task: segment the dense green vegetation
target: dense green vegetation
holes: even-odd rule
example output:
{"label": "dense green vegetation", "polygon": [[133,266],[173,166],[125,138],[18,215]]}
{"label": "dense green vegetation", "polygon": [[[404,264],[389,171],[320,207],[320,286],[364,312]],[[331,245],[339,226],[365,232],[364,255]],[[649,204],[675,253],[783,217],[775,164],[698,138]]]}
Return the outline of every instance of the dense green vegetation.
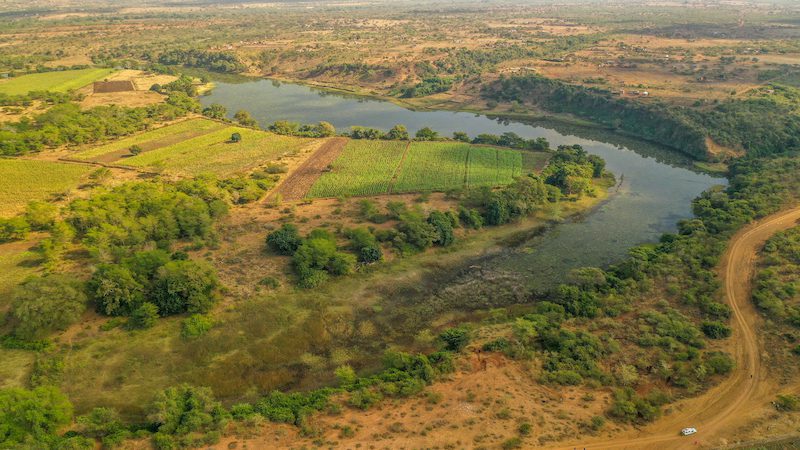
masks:
{"label": "dense green vegetation", "polygon": [[61,104],[54,106],[44,113],[34,116],[32,120],[26,120],[11,124],[7,128],[0,131],[0,155],[17,155],[40,150],[45,147],[54,147],[66,144],[71,145],[85,144],[122,136],[146,129],[155,122],[175,119],[200,109],[196,100],[178,92],[172,92],[166,102],[146,107],[132,108],[113,106],[96,107],[89,110],[81,110],[78,105],[70,103]]}
{"label": "dense green vegetation", "polygon": [[230,73],[238,73],[243,71],[247,68],[239,59],[236,55],[223,52],[214,52],[191,49],[187,50],[176,50],[167,51],[159,55],[157,62],[166,65],[180,65],[188,67],[193,67],[202,68],[217,72]]}
{"label": "dense green vegetation", "polygon": [[756,276],[753,297],[754,301],[760,310],[773,320],[786,323],[800,329],[800,228],[794,228],[787,231],[779,233],[770,239],[763,248],[761,255],[760,270]]}
{"label": "dense green vegetation", "polygon": [[707,159],[709,155],[705,139],[709,136],[718,144],[753,155],[765,155],[799,148],[800,115],[797,114],[795,105],[800,93],[797,89],[786,86],[772,85],[768,95],[727,100],[707,108],[671,106],[660,102],[647,103],[621,98],[604,89],[587,88],[536,75],[505,77],[493,85],[486,87],[484,93],[486,97],[497,101],[527,103],[553,112],[568,113],[665,145],[699,159]]}

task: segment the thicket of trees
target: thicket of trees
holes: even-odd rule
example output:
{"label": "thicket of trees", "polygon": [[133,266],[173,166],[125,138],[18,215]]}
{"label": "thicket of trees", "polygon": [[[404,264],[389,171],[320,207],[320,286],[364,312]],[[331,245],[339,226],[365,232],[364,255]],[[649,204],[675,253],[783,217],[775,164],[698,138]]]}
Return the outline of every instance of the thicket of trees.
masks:
{"label": "thicket of trees", "polygon": [[216,52],[192,49],[187,50],[173,49],[165,52],[159,55],[157,62],[166,65],[182,65],[188,67],[195,67],[207,69],[214,72],[231,73],[239,73],[245,71],[247,68],[234,53]]}
{"label": "thicket of trees", "polygon": [[671,106],[658,102],[644,103],[615,96],[607,90],[574,85],[536,75],[505,77],[484,89],[484,96],[497,101],[529,103],[554,112],[570,113],[672,148],[702,160],[709,156],[705,138],[710,137],[717,143],[731,148],[744,150],[750,155],[768,155],[800,148],[800,117],[791,105],[800,100],[800,89],[778,85],[771,85],[772,94],[755,98],[729,99],[707,109]]}
{"label": "thicket of trees", "polygon": [[777,234],[768,241],[762,249],[760,267],[756,276],[753,294],[753,299],[757,307],[775,321],[786,323],[800,329],[800,226]]}
{"label": "thicket of trees", "polygon": [[553,112],[573,114],[667,146],[699,159],[707,159],[706,135],[705,130],[678,109],[660,104],[647,104],[614,96],[609,92],[604,90],[573,85],[536,75],[525,75],[502,78],[497,82],[484,88],[484,96],[496,101],[527,103],[536,105]]}
{"label": "thicket of trees", "polygon": [[71,145],[85,144],[122,136],[146,129],[156,122],[171,120],[199,110],[199,103],[194,99],[181,92],[171,92],[165,102],[145,107],[133,108],[114,106],[102,106],[83,111],[76,103],[58,103],[45,112],[35,116],[31,119],[25,118],[0,130],[0,155],[18,155],[40,150],[45,147],[54,147],[66,144]]}

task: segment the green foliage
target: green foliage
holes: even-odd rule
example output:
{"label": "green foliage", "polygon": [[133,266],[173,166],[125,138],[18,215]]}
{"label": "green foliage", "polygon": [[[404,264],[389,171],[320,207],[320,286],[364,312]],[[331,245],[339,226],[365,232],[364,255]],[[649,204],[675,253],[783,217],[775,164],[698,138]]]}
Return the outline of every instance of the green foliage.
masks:
{"label": "green foliage", "polygon": [[8,242],[25,239],[30,231],[30,226],[24,217],[16,217],[12,218],[0,218],[0,243]]}
{"label": "green foliage", "polygon": [[764,245],[760,266],[755,278],[755,284],[753,292],[753,299],[759,309],[774,320],[800,328],[800,274],[800,227],[796,227],[789,230],[776,234]]}
{"label": "green foliage", "polygon": [[100,312],[106,315],[127,315],[139,306],[143,300],[145,288],[140,282],[135,279],[133,273],[125,265],[111,264],[103,264],[98,267],[88,284],[88,288]]}
{"label": "green foliage", "polygon": [[401,91],[401,97],[406,98],[422,97],[450,90],[453,85],[453,80],[450,78],[434,77],[430,77],[424,79],[419,83],[412,87],[406,88]]}
{"label": "green foliage", "polygon": [[182,261],[171,261],[159,268],[153,280],[150,299],[158,307],[158,311],[161,316],[184,313],[205,313],[210,309],[216,299],[213,291],[219,286],[214,269],[208,263],[188,260]]}
{"label": "green foliage", "polygon": [[415,140],[420,141],[434,141],[438,139],[438,133],[430,128],[428,127],[424,127],[420,129],[415,133]]}
{"label": "green foliage", "polygon": [[227,109],[222,105],[214,103],[206,107],[202,110],[202,114],[207,117],[214,119],[220,120],[224,120],[227,113]]}
{"label": "green foliage", "polygon": [[181,327],[181,336],[186,339],[197,338],[209,332],[214,324],[213,318],[199,314],[195,314],[183,320]]}
{"label": "green foliage", "polygon": [[776,400],[774,403],[776,409],[780,411],[800,411],[800,396],[789,394],[784,395],[778,394]]}
{"label": "green foliage", "polygon": [[113,448],[119,446],[123,441],[132,435],[125,427],[116,411],[110,408],[99,407],[93,409],[90,413],[79,417],[76,422],[79,426],[78,432],[82,435],[96,440],[100,440],[104,448]]}
{"label": "green foliage", "polygon": [[19,388],[12,388],[0,389],[0,448],[34,448],[53,449],[62,448],[63,441],[57,434],[60,428],[71,422],[73,409],[68,399],[57,388],[48,386],[27,390]]}
{"label": "green foliage", "polygon": [[55,223],[59,209],[54,205],[50,203],[38,201],[33,201],[28,204],[24,216],[25,220],[32,230],[39,231],[49,230]]}
{"label": "green foliage", "polygon": [[195,67],[207,69],[214,72],[229,73],[237,73],[245,71],[246,67],[238,58],[235,54],[223,52],[217,52],[192,49],[185,50],[179,49],[174,49],[161,53],[158,57],[157,62],[166,65],[182,65],[188,67]]}
{"label": "green foliage", "polygon": [[725,338],[730,337],[732,332],[730,328],[722,322],[716,321],[705,321],[701,326],[703,333],[708,337],[714,339],[721,339]]}
{"label": "green foliage", "polygon": [[[215,400],[210,389],[185,385],[169,388],[157,394],[149,408],[147,419],[156,431],[156,435],[179,437],[178,444],[190,444],[200,436],[209,435],[218,437],[228,419],[228,414],[219,402]],[[155,443],[159,443],[159,438],[154,436]]]}
{"label": "green foliage", "polygon": [[263,416],[273,422],[286,423],[298,425],[302,425],[303,421],[307,415],[314,412],[323,410],[328,404],[331,390],[321,389],[306,393],[299,393],[299,392],[287,394],[279,391],[273,391],[256,403],[255,410]]}
{"label": "green foliage", "polygon": [[77,321],[86,308],[87,299],[79,282],[62,275],[50,275],[43,277],[33,277],[28,279],[16,288],[12,296],[13,305],[12,310],[12,316],[14,320],[14,332],[18,337],[28,340],[39,338],[57,330],[62,330]]}
{"label": "green foliage", "polygon": [[657,395],[650,395],[642,397],[630,388],[614,390],[613,402],[609,412],[611,416],[627,422],[638,423],[649,422],[660,416],[659,406],[663,404],[664,399]]}
{"label": "green foliage", "polygon": [[368,264],[380,261],[383,257],[381,248],[374,235],[367,228],[356,228],[347,231],[347,235],[350,240],[351,248],[358,256],[358,262],[364,264]]}
{"label": "green foliage", "polygon": [[443,342],[445,350],[453,352],[459,352],[467,346],[470,340],[470,334],[469,330],[463,327],[454,327],[456,328],[451,328],[444,331],[439,335],[439,339]]}
{"label": "green foliage", "polygon": [[290,224],[284,224],[277,230],[269,233],[266,240],[268,247],[273,251],[279,254],[290,256],[294,254],[300,246],[302,242],[297,226]]}
{"label": "green foliage", "polygon": [[397,124],[392,128],[388,131],[384,137],[384,139],[391,140],[409,140],[410,137],[407,128],[401,124]]}
{"label": "green foliage", "polygon": [[213,220],[226,212],[223,192],[201,180],[180,182],[175,185],[169,184],[140,182],[124,184],[86,199],[76,200],[70,204],[67,213],[67,221],[73,226],[77,235],[98,259],[117,261],[141,249],[154,244],[157,248],[168,249],[172,243],[180,239],[213,239]]}
{"label": "green foliage", "polygon": [[145,329],[153,327],[159,317],[158,306],[152,303],[146,302],[140,305],[129,314],[128,327],[132,329]]}
{"label": "green foliage", "polygon": [[427,220],[433,227],[435,229],[436,235],[433,240],[433,244],[441,246],[449,246],[455,241],[454,230],[454,225],[451,215],[438,211],[432,211]]}

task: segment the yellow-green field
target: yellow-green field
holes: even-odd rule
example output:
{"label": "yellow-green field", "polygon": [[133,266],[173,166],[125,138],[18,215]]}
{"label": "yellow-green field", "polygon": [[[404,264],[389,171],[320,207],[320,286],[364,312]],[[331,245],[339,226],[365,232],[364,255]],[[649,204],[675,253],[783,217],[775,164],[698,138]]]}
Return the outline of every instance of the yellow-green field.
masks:
{"label": "yellow-green field", "polygon": [[30,201],[37,200],[47,200],[51,195],[68,191],[77,187],[92,168],[84,165],[44,161],[2,158],[0,162],[0,217],[10,217],[22,212]]}
{"label": "yellow-green field", "polygon": [[101,68],[87,68],[87,69],[59,71],[30,74],[12,78],[4,81],[0,81],[0,93],[11,95],[24,95],[31,91],[44,91],[65,92],[73,89],[77,89],[104,78],[113,72],[113,69]]}
{"label": "yellow-green field", "polygon": [[[272,133],[229,125],[206,119],[198,118],[181,122],[79,152],[72,157],[78,159],[113,164],[153,171],[161,171],[172,174],[190,176],[202,173],[211,173],[221,176],[226,176],[250,170],[291,152],[299,150],[310,143],[309,139],[277,135]],[[132,157],[129,149],[134,145],[141,147],[142,153]],[[230,141],[232,133],[239,133],[242,138],[240,142],[234,143]]]}
{"label": "yellow-green field", "polygon": [[164,147],[202,135],[212,131],[218,130],[226,127],[226,125],[215,121],[199,118],[183,121],[114,141],[110,143],[90,148],[75,154],[73,158],[87,161],[102,162],[117,162],[130,155],[130,148],[135,145],[139,146],[145,151]]}
{"label": "yellow-green field", "polygon": [[428,142],[350,141],[341,154],[331,166],[331,171],[323,174],[312,187],[308,197],[360,196],[423,191],[443,191],[468,187],[488,186],[492,187],[508,184],[527,171],[533,171],[541,161],[546,161],[546,153],[536,153],[528,164],[524,164],[523,153],[535,153],[456,142]]}

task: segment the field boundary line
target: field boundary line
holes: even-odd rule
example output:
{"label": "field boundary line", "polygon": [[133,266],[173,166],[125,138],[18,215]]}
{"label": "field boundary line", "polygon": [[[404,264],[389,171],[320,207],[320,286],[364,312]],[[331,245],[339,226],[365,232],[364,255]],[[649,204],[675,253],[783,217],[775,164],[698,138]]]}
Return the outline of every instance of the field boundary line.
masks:
{"label": "field boundary line", "polygon": [[409,140],[407,143],[402,156],[389,181],[387,190],[387,194],[391,195],[395,186],[397,180],[404,164],[404,162],[409,151],[412,141]]}
{"label": "field boundary line", "polygon": [[57,158],[56,161],[61,162],[74,164],[117,169],[124,170],[146,174],[154,175],[158,175],[158,173],[139,169],[130,166],[126,166],[103,163],[99,162],[82,160],[67,158]]}

